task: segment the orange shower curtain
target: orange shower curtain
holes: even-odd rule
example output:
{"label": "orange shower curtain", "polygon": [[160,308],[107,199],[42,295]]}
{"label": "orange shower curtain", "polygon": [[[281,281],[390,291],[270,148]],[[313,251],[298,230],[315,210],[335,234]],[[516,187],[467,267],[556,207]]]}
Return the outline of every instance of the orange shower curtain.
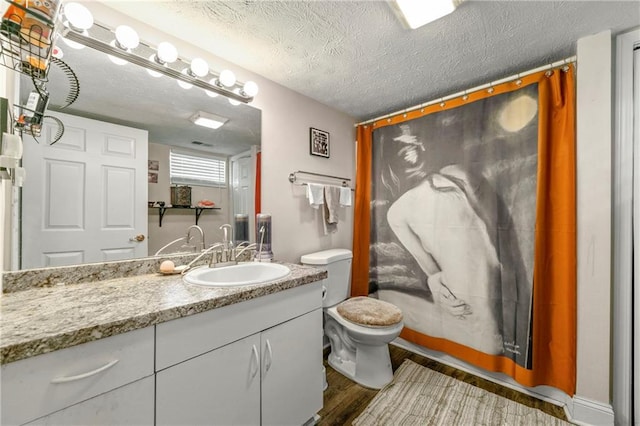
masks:
{"label": "orange shower curtain", "polygon": [[357,127],[357,183],[355,196],[352,295],[367,295],[369,291],[369,261],[370,253],[372,136],[375,129],[404,122],[488,97],[517,90],[532,84],[538,84],[538,169],[537,174],[535,244],[533,274],[532,367],[528,369],[501,355],[490,355],[446,339],[431,337],[405,327],[401,337],[431,349],[444,352],[484,369],[507,374],[525,386],[549,385],[562,390],[571,396],[575,393],[576,379],[576,214],[575,143],[575,104],[574,65],[564,70],[545,71],[494,87],[492,93],[485,90],[469,94],[467,99],[460,98],[447,101],[445,107],[438,104]]}

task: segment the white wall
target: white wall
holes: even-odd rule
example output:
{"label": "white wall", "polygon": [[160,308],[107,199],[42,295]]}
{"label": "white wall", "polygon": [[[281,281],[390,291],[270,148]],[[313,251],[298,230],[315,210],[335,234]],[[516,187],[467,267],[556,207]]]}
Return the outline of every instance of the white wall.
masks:
{"label": "white wall", "polygon": [[577,373],[577,395],[582,398],[608,405],[610,401],[611,301],[612,282],[611,277],[611,184],[612,176],[611,163],[612,141],[612,40],[610,30],[578,40],[577,49],[578,64],[577,72],[577,182],[578,300]]}

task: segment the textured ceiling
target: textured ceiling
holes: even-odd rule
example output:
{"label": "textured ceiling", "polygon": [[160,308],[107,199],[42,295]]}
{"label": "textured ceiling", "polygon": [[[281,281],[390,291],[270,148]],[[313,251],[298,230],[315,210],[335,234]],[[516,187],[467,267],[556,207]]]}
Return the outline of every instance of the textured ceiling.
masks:
{"label": "textured ceiling", "polygon": [[640,2],[633,1],[466,1],[452,14],[416,30],[405,29],[385,1],[158,1],[146,2],[122,0],[107,3],[110,7],[140,19],[171,34],[300,93],[360,119],[367,119],[437,98],[575,55],[577,39],[609,28],[614,34],[640,25]]}

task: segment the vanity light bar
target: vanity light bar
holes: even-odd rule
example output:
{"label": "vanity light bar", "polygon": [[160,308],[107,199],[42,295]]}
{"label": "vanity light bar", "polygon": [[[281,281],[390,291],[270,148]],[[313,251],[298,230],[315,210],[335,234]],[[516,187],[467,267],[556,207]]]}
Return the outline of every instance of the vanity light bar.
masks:
{"label": "vanity light bar", "polygon": [[[249,96],[244,96],[242,91],[235,92],[224,87],[212,84],[190,75],[160,64],[138,55],[118,48],[87,35],[72,30],[68,28],[63,28],[61,35],[65,38],[83,45],[143,67],[203,89],[212,92],[219,94],[243,103],[250,103],[254,98]],[[236,82],[237,85],[242,86],[242,83]]]}

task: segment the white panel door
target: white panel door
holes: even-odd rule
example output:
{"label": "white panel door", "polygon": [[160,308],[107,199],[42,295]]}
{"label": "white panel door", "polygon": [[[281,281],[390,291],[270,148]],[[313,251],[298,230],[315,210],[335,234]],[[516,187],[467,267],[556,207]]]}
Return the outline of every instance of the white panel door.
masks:
{"label": "white panel door", "polygon": [[262,332],[261,336],[262,348],[262,425],[302,425],[314,414],[323,407],[322,352],[322,309],[318,309]]}
{"label": "white panel door", "polygon": [[250,214],[249,208],[252,194],[251,185],[252,180],[251,165],[251,157],[249,152],[245,156],[232,160],[232,174],[234,214]]}
{"label": "white panel door", "polygon": [[[64,123],[65,129],[62,139],[53,145],[51,143],[58,129],[54,122],[45,120],[41,137],[34,139],[25,135],[23,164],[28,173],[23,189],[22,222],[22,268],[58,266],[90,262],[103,262],[147,256],[147,178],[148,136],[147,131],[59,113],[52,113]],[[145,237],[143,241],[136,239],[139,234]]]}

